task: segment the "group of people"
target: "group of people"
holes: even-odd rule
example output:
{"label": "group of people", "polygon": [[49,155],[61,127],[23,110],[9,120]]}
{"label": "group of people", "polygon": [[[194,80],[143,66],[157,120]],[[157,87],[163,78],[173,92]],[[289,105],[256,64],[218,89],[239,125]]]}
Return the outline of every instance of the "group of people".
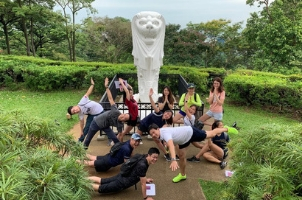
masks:
{"label": "group of people", "polygon": [[[173,172],[180,167],[180,173],[172,181],[176,183],[186,179],[186,161],[198,162],[200,157],[202,156],[209,161],[219,163],[222,170],[227,165],[224,160],[228,154],[226,144],[229,140],[227,132],[237,132],[235,128],[223,126],[222,120],[223,114],[223,110],[222,106],[225,98],[225,93],[221,78],[215,78],[207,100],[210,105],[210,110],[203,115],[197,120],[202,124],[211,125],[206,121],[213,117],[215,121],[210,131],[205,131],[194,126],[196,121],[195,114],[202,103],[200,97],[195,91],[195,86],[192,82],[187,85],[188,92],[183,93],[179,101],[180,111],[173,116],[173,109],[175,100],[171,90],[168,86],[164,87],[162,94],[156,105],[152,97],[154,93],[152,87],[149,92],[149,97],[151,105],[154,111],[139,121],[138,105],[133,96],[133,89],[129,84],[125,85],[124,79],[119,79],[124,102],[130,113],[122,113],[118,110],[111,93],[109,89],[109,82],[108,78],[105,79],[104,84],[109,102],[111,106],[109,111],[104,112],[102,107],[99,103],[89,100],[94,84],[93,78],[91,81],[91,85],[86,93],[79,103],[75,106],[70,106],[67,111],[70,115],[78,113],[79,115],[81,127],[81,135],[79,139],[87,150],[94,135],[99,131],[104,131],[107,135],[115,144],[123,141],[124,135],[130,132],[133,127],[137,126],[137,131],[131,136],[130,140],[126,141],[114,156],[109,153],[104,156],[94,156],[88,154],[84,164],[95,167],[96,171],[106,171],[113,167],[121,164],[130,158],[135,148],[140,145],[142,133],[148,132],[158,147],[164,154],[165,159],[171,162],[170,167]],[[89,177],[93,182],[98,184],[93,184],[93,188],[100,193],[113,192],[121,189],[125,189],[141,180],[143,199],[153,199],[146,196],[145,188],[146,183],[153,181],[145,177],[149,165],[156,163],[159,153],[158,148],[151,148],[146,156],[142,164],[136,165],[137,167],[135,176],[141,178],[131,179],[133,181],[120,181],[126,177],[120,175],[107,179],[103,179],[96,177]],[[186,149],[191,143],[200,149],[199,153],[191,158],[186,159]],[[172,127],[173,123],[183,123],[185,126]],[[204,146],[198,142],[210,138]],[[118,134],[116,135],[111,128],[113,126],[117,128]],[[84,126],[84,115],[88,115],[85,127]],[[123,186],[118,185],[118,183],[124,182]],[[124,129],[124,123],[128,124]],[[139,170],[140,166],[143,170]]]}

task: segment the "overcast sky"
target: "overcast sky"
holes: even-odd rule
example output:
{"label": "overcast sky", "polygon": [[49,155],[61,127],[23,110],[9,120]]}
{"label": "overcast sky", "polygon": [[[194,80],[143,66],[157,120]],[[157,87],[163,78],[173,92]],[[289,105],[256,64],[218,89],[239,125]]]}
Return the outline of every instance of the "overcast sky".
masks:
{"label": "overcast sky", "polygon": [[[251,7],[245,4],[246,0],[151,0],[113,0],[95,0],[92,5],[98,12],[95,16],[103,17],[107,16],[111,18],[119,16],[131,20],[134,15],[142,11],[154,11],[160,13],[165,18],[166,24],[180,24],[181,28],[185,28],[187,23],[191,22],[194,23],[207,22],[216,19],[221,19],[219,18],[230,20],[234,23],[243,21],[245,25],[247,19],[250,17],[250,13],[260,9],[256,6]],[[77,21],[87,17],[86,11],[81,10],[77,17]]]}

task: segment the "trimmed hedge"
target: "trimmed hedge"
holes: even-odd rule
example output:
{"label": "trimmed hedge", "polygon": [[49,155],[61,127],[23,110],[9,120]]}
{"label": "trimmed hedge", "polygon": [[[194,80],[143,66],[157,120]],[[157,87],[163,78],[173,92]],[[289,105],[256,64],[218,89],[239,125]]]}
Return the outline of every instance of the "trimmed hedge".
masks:
{"label": "trimmed hedge", "polygon": [[295,75],[287,76],[279,74],[257,72],[239,70],[234,73],[227,76],[224,81],[228,97],[233,101],[238,103],[242,103],[248,105],[255,105],[279,107],[279,111],[290,109],[296,109],[296,112],[301,113],[302,109],[302,100],[301,96],[302,92],[302,82],[301,76]]}

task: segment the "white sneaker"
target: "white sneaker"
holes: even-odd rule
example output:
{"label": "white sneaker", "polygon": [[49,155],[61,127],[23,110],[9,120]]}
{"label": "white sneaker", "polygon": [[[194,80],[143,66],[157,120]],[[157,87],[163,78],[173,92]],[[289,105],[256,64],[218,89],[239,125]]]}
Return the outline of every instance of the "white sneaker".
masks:
{"label": "white sneaker", "polygon": [[147,136],[148,139],[152,139],[152,136],[150,135]]}
{"label": "white sneaker", "polygon": [[140,145],[144,144],[142,143],[144,142],[140,141]]}
{"label": "white sneaker", "polygon": [[98,135],[97,137],[97,141],[101,141],[105,140],[105,135]]}

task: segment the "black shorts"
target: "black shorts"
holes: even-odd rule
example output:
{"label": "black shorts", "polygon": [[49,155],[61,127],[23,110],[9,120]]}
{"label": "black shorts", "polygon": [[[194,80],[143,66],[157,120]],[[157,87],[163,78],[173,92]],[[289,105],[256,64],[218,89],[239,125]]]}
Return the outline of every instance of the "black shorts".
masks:
{"label": "black shorts", "polygon": [[126,178],[121,176],[121,174],[118,174],[118,175],[111,177],[107,178],[103,178],[101,179],[101,183],[98,189],[98,192],[101,193],[109,193],[118,192],[122,190],[124,190],[138,183],[139,179],[136,181],[128,177]]}
{"label": "black shorts", "polygon": [[148,133],[148,127],[146,127],[141,124],[138,126],[138,130],[139,130],[144,133],[144,132]]}
{"label": "black shorts", "polygon": [[112,167],[109,163],[109,158],[108,154],[104,156],[97,156],[97,160],[94,161],[94,166],[96,171],[99,172],[103,172],[107,171]]}
{"label": "black shorts", "polygon": [[132,126],[133,127],[137,126],[137,120],[136,119],[134,120],[129,120],[127,123],[128,126]]}
{"label": "black shorts", "polygon": [[199,142],[205,140],[207,135],[206,136],[206,131],[202,130],[199,129],[193,126],[192,125],[193,133],[191,139],[187,142],[183,144],[179,145],[179,149],[181,149],[185,148],[190,145],[191,142]]}

